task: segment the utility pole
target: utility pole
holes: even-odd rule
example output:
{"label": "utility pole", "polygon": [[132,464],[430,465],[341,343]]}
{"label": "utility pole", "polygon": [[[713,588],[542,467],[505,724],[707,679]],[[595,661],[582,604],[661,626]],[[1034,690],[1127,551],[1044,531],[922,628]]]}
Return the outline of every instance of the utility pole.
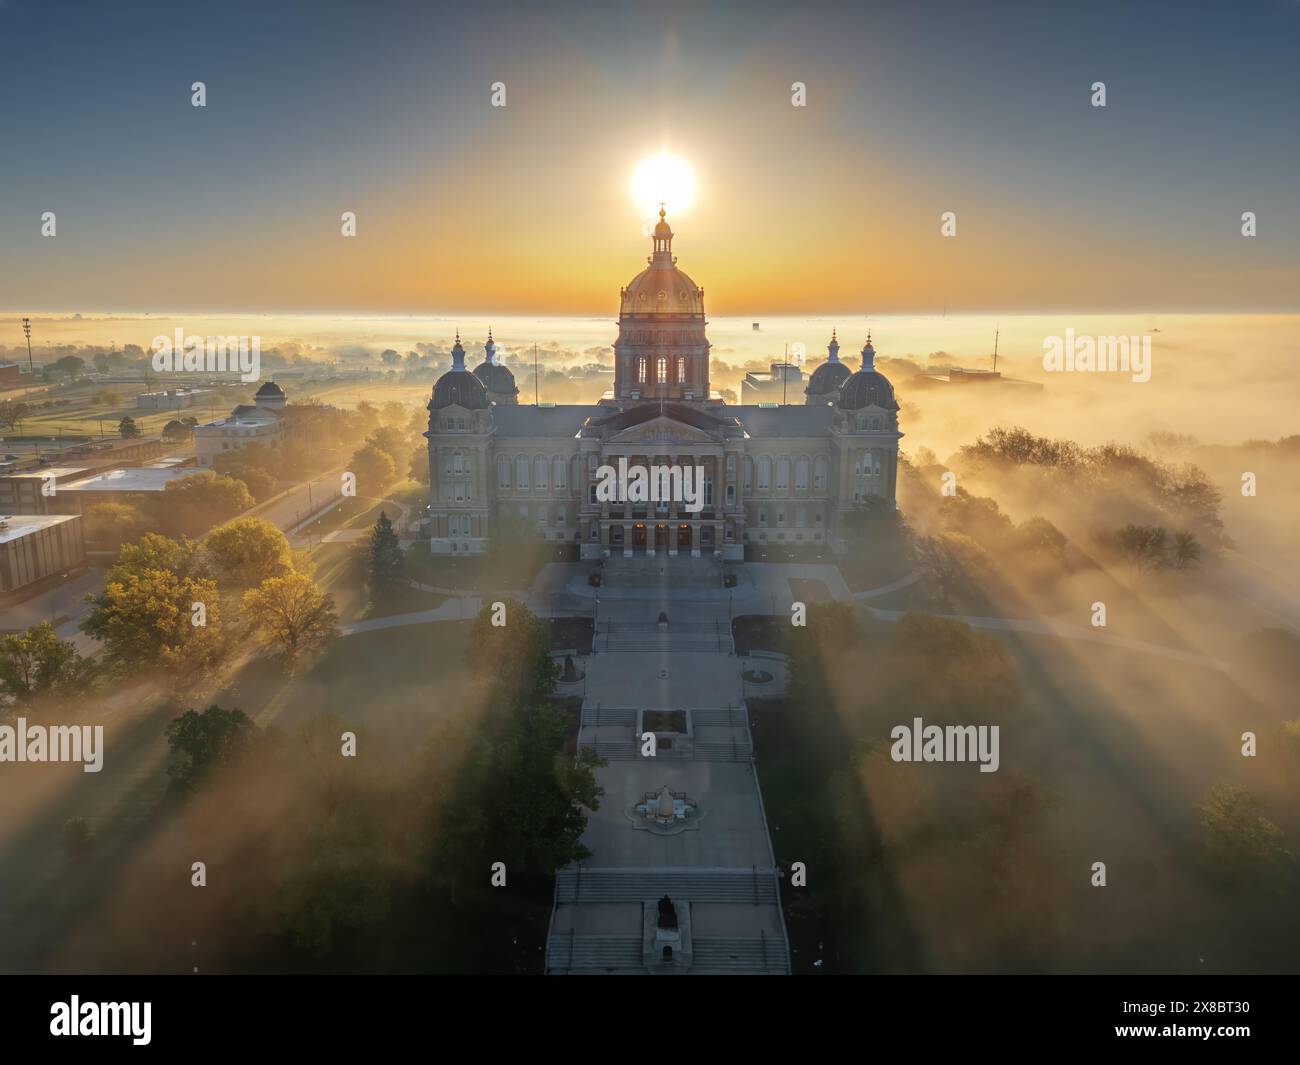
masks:
{"label": "utility pole", "polygon": [[34,378],[34,366],[32,358],[31,343],[31,333],[30,318],[24,317],[22,320],[23,331],[25,336],[29,354],[29,372]]}
{"label": "utility pole", "polygon": [[995,349],[993,355],[993,370],[996,374],[998,349],[998,341],[1000,334],[1000,329],[995,330]]}

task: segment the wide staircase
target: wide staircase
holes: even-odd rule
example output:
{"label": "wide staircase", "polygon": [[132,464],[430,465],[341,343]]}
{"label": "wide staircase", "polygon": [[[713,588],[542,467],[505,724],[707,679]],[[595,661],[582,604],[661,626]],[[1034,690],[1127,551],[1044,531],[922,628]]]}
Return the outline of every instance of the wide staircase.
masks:
{"label": "wide staircase", "polygon": [[674,653],[679,652],[734,653],[734,642],[729,624],[725,620],[695,622],[672,622],[662,626],[655,623],[605,621],[598,626],[593,642],[593,652],[643,652]]}
{"label": "wide staircase", "polygon": [[769,869],[736,870],[712,870],[676,869],[654,870],[595,869],[578,867],[560,870],[556,875],[556,903],[595,902],[638,902],[667,895],[693,902],[776,904],[779,900],[776,875]]}

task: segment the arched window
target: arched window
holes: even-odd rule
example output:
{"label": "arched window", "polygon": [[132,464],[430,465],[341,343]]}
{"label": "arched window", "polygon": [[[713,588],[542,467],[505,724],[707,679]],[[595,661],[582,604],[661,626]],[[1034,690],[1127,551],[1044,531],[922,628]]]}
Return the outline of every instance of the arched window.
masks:
{"label": "arched window", "polygon": [[498,484],[498,489],[508,489],[510,486],[510,479],[509,460],[504,456],[499,456],[497,460]]}
{"label": "arched window", "polygon": [[657,361],[657,383],[662,384],[667,383],[667,358],[661,355]]}
{"label": "arched window", "polygon": [[646,383],[647,363],[646,357],[640,355],[637,362],[637,371],[636,380],[640,383]]}
{"label": "arched window", "polygon": [[677,374],[676,379],[678,384],[686,384],[686,361],[684,357],[678,357],[677,362]]}
{"label": "arched window", "polygon": [[747,493],[752,490],[754,471],[754,464],[751,457],[747,455],[743,457],[744,481],[744,488]]}
{"label": "arched window", "polygon": [[465,472],[464,465],[464,460],[461,452],[457,450],[453,452],[451,460],[451,472],[455,474],[461,474]]}
{"label": "arched window", "polygon": [[545,490],[548,485],[548,460],[543,456],[536,456],[534,463],[534,490]]}
{"label": "arched window", "polygon": [[825,456],[818,456],[815,461],[814,468],[814,487],[818,490],[824,490],[826,486],[827,470],[827,462]]}
{"label": "arched window", "polygon": [[567,465],[565,461],[562,457],[557,455],[553,457],[552,464],[552,485],[555,490],[563,491],[567,489]]}
{"label": "arched window", "polygon": [[809,462],[806,456],[800,456],[796,458],[795,467],[795,484],[796,490],[807,490],[808,486],[809,470]]}
{"label": "arched window", "polygon": [[516,472],[515,480],[517,488],[521,490],[527,490],[529,486],[529,463],[527,457],[523,455],[517,455],[515,460]]}
{"label": "arched window", "polygon": [[786,491],[789,487],[790,462],[788,457],[782,457],[778,459],[776,467],[776,490],[781,491]]}
{"label": "arched window", "polygon": [[770,487],[771,473],[771,459],[767,456],[760,456],[757,461],[757,488],[760,490],[768,490]]}

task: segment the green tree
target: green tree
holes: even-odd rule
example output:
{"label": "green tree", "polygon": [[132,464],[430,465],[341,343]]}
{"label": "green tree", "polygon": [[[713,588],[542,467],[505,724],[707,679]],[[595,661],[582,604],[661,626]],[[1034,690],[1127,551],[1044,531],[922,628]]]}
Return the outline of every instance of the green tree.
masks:
{"label": "green tree", "polygon": [[239,480],[210,471],[203,471],[166,484],[158,505],[164,524],[174,531],[192,534],[202,533],[248,509],[253,505],[253,499],[247,487]]}
{"label": "green tree", "polygon": [[322,647],[338,635],[337,616],[330,596],[321,592],[307,575],[290,571],[282,576],[270,576],[256,588],[246,591],[242,601],[244,610],[255,628],[272,640],[289,663],[294,663],[303,653]]}
{"label": "green tree", "polygon": [[378,496],[395,480],[397,469],[396,464],[391,455],[373,443],[368,443],[353,454],[350,464],[350,470],[355,474],[359,492],[367,496]]}
{"label": "green tree", "polygon": [[255,724],[239,709],[227,710],[215,705],[202,712],[188,710],[167,724],[165,733],[171,757],[167,771],[175,791],[191,792],[206,774],[216,769],[236,764],[251,750],[257,734]]}
{"label": "green tree", "polygon": [[379,597],[390,595],[405,581],[404,562],[399,540],[385,511],[382,511],[373,529],[369,547],[369,562],[368,573],[372,596]]}
{"label": "green tree", "polygon": [[107,572],[106,581],[123,580],[129,575],[142,575],[153,570],[168,571],[182,578],[206,575],[199,543],[186,537],[175,539],[157,533],[146,533],[136,543],[123,543],[117,563]]}
{"label": "green tree", "polygon": [[[559,675],[559,667],[551,657],[549,627],[521,602],[509,598],[502,601],[503,613],[495,610],[492,604],[485,604],[471,625],[466,661],[474,673],[496,690],[496,704],[511,707],[530,706],[548,698],[552,693]],[[504,624],[494,624],[494,619],[504,618]]]}
{"label": "green tree", "polygon": [[[223,651],[220,621],[220,601],[216,583],[210,579],[182,577],[168,570],[151,569],[140,572],[128,571],[115,580],[111,571],[102,595],[92,600],[93,608],[82,623],[82,630],[103,642],[107,660],[120,671],[155,666],[171,676],[178,687],[206,676],[220,661]],[[203,607],[202,616],[194,609],[198,603]],[[194,623],[201,616],[204,624]]]}
{"label": "green tree", "polygon": [[86,364],[81,357],[73,355],[65,355],[54,362],[53,366],[60,373],[74,380],[79,377],[85,372]]}
{"label": "green tree", "polygon": [[170,441],[180,441],[187,440],[193,437],[193,427],[180,420],[172,419],[167,422],[162,431],[162,439]]}
{"label": "green tree", "polygon": [[137,507],[122,503],[99,503],[87,507],[82,516],[86,542],[107,548],[118,549],[126,542],[134,540],[143,535],[147,525],[147,519]]}
{"label": "green tree", "polygon": [[1199,806],[1202,854],[1213,875],[1231,885],[1238,887],[1270,887],[1276,885],[1284,871],[1290,866],[1292,855],[1285,849],[1282,833],[1278,826],[1265,816],[1257,799],[1246,789],[1234,784],[1220,784],[1213,787]]}
{"label": "green tree", "polygon": [[203,541],[204,549],[219,582],[233,587],[250,588],[272,577],[284,575],[293,568],[289,543],[283,532],[270,522],[260,518],[238,518],[212,531]]}
{"label": "green tree", "polygon": [[80,657],[72,643],[60,639],[50,622],[42,622],[24,632],[0,637],[0,692],[9,697],[18,708],[26,707],[47,696],[59,696],[77,693],[85,689],[90,679],[92,664]]}
{"label": "green tree", "polygon": [[123,439],[129,439],[137,437],[141,434],[134,419],[128,415],[123,417],[118,424],[118,432]]}

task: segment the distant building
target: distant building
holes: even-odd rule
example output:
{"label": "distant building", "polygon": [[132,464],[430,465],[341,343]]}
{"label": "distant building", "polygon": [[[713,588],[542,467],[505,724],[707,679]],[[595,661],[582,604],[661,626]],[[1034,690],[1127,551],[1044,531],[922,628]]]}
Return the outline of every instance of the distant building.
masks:
{"label": "distant building", "polygon": [[213,465],[218,455],[239,450],[253,443],[273,444],[279,440],[282,431],[281,414],[287,400],[283,389],[272,380],[261,385],[254,398],[254,403],[237,406],[228,417],[195,428],[195,439],[199,466],[207,468]]}
{"label": "distant building", "polygon": [[45,578],[62,575],[86,565],[86,555],[81,516],[77,514],[52,514],[7,516],[0,513],[0,601],[22,598],[21,593]]}
{"label": "distant building", "polygon": [[0,363],[0,389],[16,387],[24,383],[23,379],[26,375],[22,368],[16,363]]}
{"label": "distant building", "polygon": [[172,410],[187,409],[199,402],[199,398],[210,390],[176,388],[155,392],[139,393],[136,398],[137,409],[156,410]]}
{"label": "distant building", "polygon": [[792,363],[772,363],[770,373],[747,373],[741,383],[741,393],[740,400],[742,405],[772,402],[798,402],[805,389],[805,377],[800,367]]}
{"label": "distant building", "polygon": [[930,383],[944,385],[979,386],[1005,386],[1034,391],[1042,391],[1044,386],[1040,383],[1005,377],[998,371],[950,367],[945,369],[924,374],[920,378],[920,384]]}

